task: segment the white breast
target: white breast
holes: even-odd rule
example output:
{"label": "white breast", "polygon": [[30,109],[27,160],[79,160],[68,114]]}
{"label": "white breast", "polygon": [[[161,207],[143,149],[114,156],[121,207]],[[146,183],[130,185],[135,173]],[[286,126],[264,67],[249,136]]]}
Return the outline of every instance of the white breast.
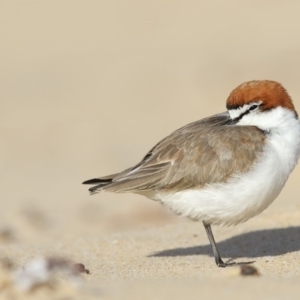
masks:
{"label": "white breast", "polygon": [[[155,195],[155,199],[161,201],[163,205],[169,208],[174,212],[183,216],[217,225],[234,225],[245,221],[261,212],[270,205],[279,194],[286,182],[289,175],[297,163],[300,153],[300,123],[294,116],[292,112],[282,108],[278,108],[264,118],[264,124],[267,123],[269,117],[272,121],[273,127],[267,135],[266,143],[263,154],[250,171],[244,174],[237,174],[224,184],[220,183],[206,186],[200,189],[192,189],[181,191],[174,193],[160,193]],[[274,122],[278,116],[278,122]]]}

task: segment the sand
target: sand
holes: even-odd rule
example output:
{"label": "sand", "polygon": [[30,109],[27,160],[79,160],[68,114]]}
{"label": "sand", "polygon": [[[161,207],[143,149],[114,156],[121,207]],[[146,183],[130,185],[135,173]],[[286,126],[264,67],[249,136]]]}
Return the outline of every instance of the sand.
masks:
{"label": "sand", "polygon": [[[300,215],[299,188],[300,168],[296,167],[284,189],[276,201],[262,214],[236,227],[213,229],[221,253],[226,261],[255,261],[252,265],[260,275],[242,276],[240,267],[217,268],[202,224],[174,216],[158,204],[140,196],[127,194],[123,195],[103,194],[91,197],[81,182],[87,179],[119,171],[136,163],[157,141],[184,124],[225,110],[225,101],[230,91],[243,81],[255,79],[270,79],[280,81],[288,90],[294,100],[296,108],[300,109],[299,9],[300,5],[297,1],[143,1],[16,1],[1,1],[0,10],[1,54],[0,59],[0,154],[1,186],[0,221],[0,299],[180,299],[184,298],[265,299],[299,299],[300,259]],[[30,263],[49,257],[66,259],[70,265],[57,267],[58,271],[46,270],[47,279],[26,290],[22,289],[16,274],[25,270]],[[90,273],[70,274],[70,266],[81,262]]]}

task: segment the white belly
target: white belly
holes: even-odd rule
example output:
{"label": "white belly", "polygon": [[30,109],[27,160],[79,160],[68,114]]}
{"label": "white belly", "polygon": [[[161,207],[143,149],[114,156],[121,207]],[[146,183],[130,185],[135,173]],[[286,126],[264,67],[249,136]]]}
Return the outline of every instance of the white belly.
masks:
{"label": "white belly", "polygon": [[252,169],[245,174],[234,176],[224,184],[220,183],[206,186],[200,189],[192,189],[181,191],[174,193],[157,193],[153,198],[157,200],[177,214],[196,220],[204,221],[211,224],[228,226],[237,224],[245,221],[261,212],[271,204],[279,194],[296,164],[299,156],[300,148],[300,143],[299,132],[296,142],[294,139],[285,141],[281,134],[272,134],[267,138],[265,150],[261,158],[257,161]]}

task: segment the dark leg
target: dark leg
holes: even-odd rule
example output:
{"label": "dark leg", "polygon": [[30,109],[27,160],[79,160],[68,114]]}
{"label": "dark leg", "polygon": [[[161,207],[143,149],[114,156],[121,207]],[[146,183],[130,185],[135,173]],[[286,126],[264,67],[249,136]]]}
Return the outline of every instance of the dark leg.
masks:
{"label": "dark leg", "polygon": [[210,224],[207,224],[203,222],[208,238],[212,247],[213,252],[215,259],[215,261],[218,267],[226,267],[227,264],[223,262],[218,251],[214,238],[211,228]]}
{"label": "dark leg", "polygon": [[223,260],[221,258],[216,245],[213,234],[211,228],[210,224],[205,224],[207,223],[203,222],[208,238],[212,247],[213,252],[215,259],[215,261],[218,267],[223,267],[238,265],[250,264],[254,262],[254,261],[245,262],[237,263],[233,262],[229,263],[230,262],[224,263]]}

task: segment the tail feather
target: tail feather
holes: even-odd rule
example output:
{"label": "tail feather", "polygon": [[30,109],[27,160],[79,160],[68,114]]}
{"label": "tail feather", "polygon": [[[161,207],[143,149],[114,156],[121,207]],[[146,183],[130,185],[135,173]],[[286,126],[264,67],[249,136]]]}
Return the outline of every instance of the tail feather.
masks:
{"label": "tail feather", "polygon": [[108,184],[101,184],[94,186],[90,188],[89,189],[89,190],[91,193],[92,194],[96,193],[101,191],[101,188],[107,185]]}
{"label": "tail feather", "polygon": [[112,182],[112,181],[111,177],[110,179],[94,178],[95,179],[91,179],[83,182],[82,184],[103,184],[101,183],[105,184],[103,183],[107,184]]}
{"label": "tail feather", "polygon": [[96,185],[88,189],[92,193],[90,194],[94,194],[102,190],[101,189],[101,188],[112,183],[112,178],[95,178],[83,182],[82,184],[87,184]]}
{"label": "tail feather", "polygon": [[150,165],[143,168],[131,168],[127,169],[122,172],[107,176],[98,178],[91,179],[83,182],[83,184],[90,184],[95,186],[89,188],[90,194],[94,194],[104,191],[119,193],[134,192],[138,192],[145,191],[150,189],[154,189],[158,186],[161,179],[165,177],[169,166],[169,162],[164,162],[154,166]]}

